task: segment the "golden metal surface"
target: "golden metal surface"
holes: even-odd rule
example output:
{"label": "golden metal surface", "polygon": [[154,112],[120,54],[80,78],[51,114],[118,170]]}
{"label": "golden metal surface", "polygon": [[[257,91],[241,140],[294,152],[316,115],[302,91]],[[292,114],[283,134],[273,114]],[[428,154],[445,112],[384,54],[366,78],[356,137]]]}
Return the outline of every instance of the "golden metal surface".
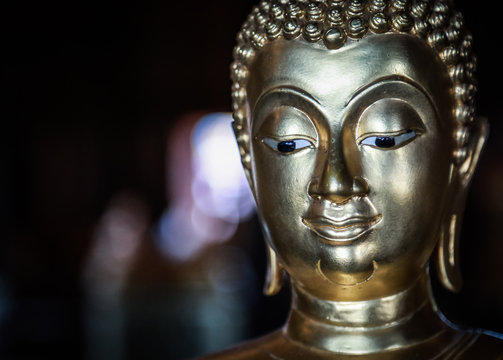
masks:
{"label": "golden metal surface", "polygon": [[233,74],[234,126],[245,170],[255,197],[268,248],[270,267],[265,292],[273,295],[281,286],[283,270],[289,274],[293,291],[292,309],[286,325],[275,333],[211,357],[217,359],[490,359],[503,358],[503,342],[478,331],[462,331],[444,322],[437,312],[429,287],[428,261],[435,251],[441,281],[449,290],[458,291],[461,285],[457,252],[459,232],[467,190],[487,134],[486,121],[473,116],[474,57],[471,53],[471,35],[464,29],[462,18],[447,1],[345,1],[341,0],[263,2],[253,11],[238,37]]}

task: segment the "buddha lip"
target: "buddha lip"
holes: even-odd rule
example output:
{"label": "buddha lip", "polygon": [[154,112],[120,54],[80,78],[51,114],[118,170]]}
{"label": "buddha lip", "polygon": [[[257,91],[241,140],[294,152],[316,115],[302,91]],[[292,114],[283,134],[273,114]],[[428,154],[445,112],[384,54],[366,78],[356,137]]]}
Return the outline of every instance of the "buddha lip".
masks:
{"label": "buddha lip", "polygon": [[338,221],[324,217],[304,218],[301,220],[308,228],[323,239],[328,240],[333,245],[347,245],[368,232],[383,218],[381,214],[371,217],[353,217]]}

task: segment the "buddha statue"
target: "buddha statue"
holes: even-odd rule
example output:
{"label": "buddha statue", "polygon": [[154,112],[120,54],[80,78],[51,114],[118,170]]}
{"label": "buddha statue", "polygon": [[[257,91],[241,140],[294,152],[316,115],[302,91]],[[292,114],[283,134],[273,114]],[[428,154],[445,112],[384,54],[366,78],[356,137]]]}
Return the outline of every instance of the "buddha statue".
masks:
{"label": "buddha statue", "polygon": [[448,0],[265,0],[255,7],[238,34],[232,67],[233,124],[245,171],[255,199],[267,247],[269,268],[265,291],[269,296],[278,292],[287,272],[292,288],[292,305],[286,325],[276,332],[209,357],[213,359],[394,359],[503,359],[503,341],[480,330],[459,329],[439,313],[430,289],[429,263],[435,264],[442,285],[454,292],[459,291],[462,283],[459,266],[458,241],[466,194],[487,135],[487,120],[475,116],[474,104],[476,59],[472,51],[472,37],[465,27],[463,17]]}

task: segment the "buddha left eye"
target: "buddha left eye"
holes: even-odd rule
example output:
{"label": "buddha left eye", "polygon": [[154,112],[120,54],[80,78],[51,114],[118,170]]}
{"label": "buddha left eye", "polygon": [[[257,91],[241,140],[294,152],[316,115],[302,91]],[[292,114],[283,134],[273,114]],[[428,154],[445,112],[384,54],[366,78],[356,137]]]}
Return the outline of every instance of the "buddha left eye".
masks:
{"label": "buddha left eye", "polygon": [[264,138],[263,142],[272,149],[281,153],[287,154],[295,152],[304,148],[310,147],[314,146],[312,142],[308,140],[299,138],[280,141],[270,138]]}
{"label": "buddha left eye", "polygon": [[360,144],[364,145],[368,145],[383,150],[396,148],[414,139],[417,135],[416,131],[412,130],[408,130],[402,134],[394,135],[383,135],[369,136],[361,140]]}

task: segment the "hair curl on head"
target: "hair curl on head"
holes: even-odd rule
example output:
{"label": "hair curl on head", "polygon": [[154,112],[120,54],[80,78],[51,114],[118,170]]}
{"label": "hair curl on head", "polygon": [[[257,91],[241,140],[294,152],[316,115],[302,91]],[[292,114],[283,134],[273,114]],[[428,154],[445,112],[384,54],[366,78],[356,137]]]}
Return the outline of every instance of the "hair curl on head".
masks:
{"label": "hair curl on head", "polygon": [[234,60],[231,66],[233,117],[233,124],[244,168],[250,170],[249,140],[246,107],[246,87],[250,66],[255,56],[267,43],[282,37],[289,40],[298,38],[313,43],[322,43],[329,49],[337,49],[344,46],[348,38],[359,39],[370,33],[377,34],[391,32],[411,34],[424,40],[438,55],[445,65],[453,86],[452,91],[455,103],[454,116],[458,124],[455,138],[457,146],[453,156],[457,164],[462,163],[467,154],[466,147],[475,113],[474,98],[476,91],[476,80],[474,76],[476,65],[476,58],[472,51],[472,37],[465,27],[462,15],[454,9],[451,1],[447,0],[265,0],[253,9],[237,36],[237,43],[233,53]]}

